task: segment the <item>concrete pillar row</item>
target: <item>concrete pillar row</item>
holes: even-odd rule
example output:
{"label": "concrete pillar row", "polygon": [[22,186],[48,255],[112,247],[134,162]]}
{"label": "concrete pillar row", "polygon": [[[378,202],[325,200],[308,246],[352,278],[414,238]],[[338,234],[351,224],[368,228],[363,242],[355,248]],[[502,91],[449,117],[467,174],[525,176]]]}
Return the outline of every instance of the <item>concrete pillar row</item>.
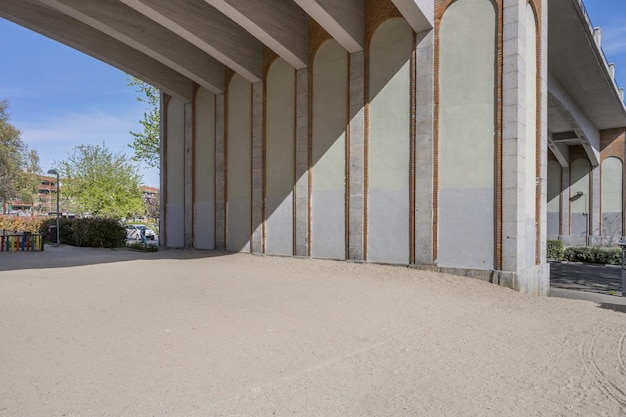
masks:
{"label": "concrete pillar row", "polygon": [[192,103],[185,103],[184,110],[184,188],[184,241],[184,246],[187,250],[193,247],[193,196],[194,182],[193,151],[194,147],[193,126],[193,107]]}

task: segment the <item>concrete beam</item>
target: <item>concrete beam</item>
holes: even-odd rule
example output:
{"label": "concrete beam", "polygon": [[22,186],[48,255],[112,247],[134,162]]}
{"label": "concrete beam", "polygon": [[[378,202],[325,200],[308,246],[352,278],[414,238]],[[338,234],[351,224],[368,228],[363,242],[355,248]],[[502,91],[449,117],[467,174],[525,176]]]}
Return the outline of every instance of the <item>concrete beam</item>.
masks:
{"label": "concrete beam", "polygon": [[40,0],[41,2],[86,24],[128,45],[177,71],[215,94],[224,90],[224,66],[196,47],[177,36],[172,36],[172,33],[143,15],[115,0]]}
{"label": "concrete beam", "polygon": [[592,166],[599,165],[600,136],[599,131],[553,75],[549,73],[548,78],[548,89],[550,105],[557,109],[568,123],[581,140],[582,144],[586,151]]}
{"label": "concrete beam", "polygon": [[569,167],[569,146],[564,143],[556,142],[554,139],[552,134],[548,134],[548,146],[556,158],[562,168]]}
{"label": "concrete beam", "polygon": [[308,63],[308,17],[304,11],[291,1],[261,0],[250,1],[246,0],[204,0],[250,33],[296,69],[301,69],[306,67]]}
{"label": "concrete beam", "polygon": [[13,0],[0,0],[0,16],[13,22],[82,52],[134,76],[158,88],[169,95],[176,97],[184,101],[191,101],[193,96],[193,82],[188,78],[148,56],[115,39],[108,36],[68,16],[34,1],[24,0],[17,2]]}
{"label": "concrete beam", "polygon": [[302,9],[318,23],[351,54],[365,49],[364,40],[364,36],[365,0],[343,0],[339,1],[331,0],[294,0]]}
{"label": "concrete beam", "polygon": [[253,83],[261,81],[263,76],[263,45],[255,38],[217,10],[202,0],[183,0],[175,2],[168,0],[119,0],[123,3],[156,22],[197,47],[223,64]]}
{"label": "concrete beam", "polygon": [[419,33],[434,28],[434,2],[431,0],[391,0],[416,33]]}

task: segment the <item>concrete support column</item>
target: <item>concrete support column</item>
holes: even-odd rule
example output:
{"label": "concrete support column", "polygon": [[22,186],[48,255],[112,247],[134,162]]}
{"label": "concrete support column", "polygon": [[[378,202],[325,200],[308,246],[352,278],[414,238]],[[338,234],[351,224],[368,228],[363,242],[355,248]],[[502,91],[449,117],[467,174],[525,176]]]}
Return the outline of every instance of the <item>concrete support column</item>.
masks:
{"label": "concrete support column", "polygon": [[252,230],[251,253],[256,254],[263,254],[263,229],[264,225],[263,218],[263,174],[264,170],[263,163],[263,82],[257,82],[252,85]]}
{"label": "concrete support column", "polygon": [[570,200],[569,202],[570,194],[570,168],[569,167],[562,167],[562,182],[560,198],[561,198],[561,234],[559,238],[563,243],[565,245],[571,245],[570,228]]}
{"label": "concrete support column", "polygon": [[503,57],[503,105],[502,172],[502,267],[503,271],[518,271],[524,267],[525,257],[525,226],[524,222],[525,212],[525,165],[526,107],[525,86],[526,82],[525,63],[526,50],[525,40],[526,2],[518,0],[504,0]]}
{"label": "concrete support column", "polygon": [[[542,265],[547,262],[547,194],[548,190],[547,181],[548,176],[547,172],[548,166],[548,5],[548,0],[541,1],[540,44],[540,60],[541,64],[537,71],[540,78],[540,87],[539,91],[540,97],[540,142],[539,151],[540,165],[538,174],[541,188],[540,193],[539,218],[539,253],[540,257],[539,261]],[[549,274],[549,270],[546,266],[546,275]]]}
{"label": "concrete support column", "polygon": [[308,213],[308,206],[309,184],[308,180],[309,160],[308,135],[309,137],[309,94],[308,90],[309,68],[304,68],[296,71],[296,157],[295,171],[296,175],[295,198],[295,256],[308,256],[309,252]]}
{"label": "concrete support column", "polygon": [[434,29],[416,35],[416,63],[415,86],[416,101],[415,110],[415,147],[416,151],[415,166],[415,263],[421,265],[433,265],[433,176],[434,92]]}
{"label": "concrete support column", "polygon": [[193,145],[194,141],[193,132],[193,103],[185,103],[184,108],[184,197],[184,247],[188,249],[193,247],[193,192],[194,184],[193,171]]}
{"label": "concrete support column", "polygon": [[350,67],[350,89],[349,156],[349,220],[348,225],[349,235],[348,260],[364,260],[364,253],[363,249],[364,239],[364,168],[365,108],[364,93],[365,89],[364,52],[360,51],[350,55],[349,63]]}
{"label": "concrete support column", "polygon": [[166,109],[169,96],[162,92],[160,95],[160,118],[161,122],[159,128],[160,144],[159,148],[160,168],[160,202],[159,225],[159,246],[163,247],[167,247],[167,227],[166,223],[167,219],[167,178],[168,174],[167,163],[167,140],[166,127],[167,113]]}
{"label": "concrete support column", "polygon": [[590,204],[589,227],[589,245],[601,245],[601,176],[601,169],[600,165],[591,168],[590,177],[590,193],[591,197]]}
{"label": "concrete support column", "polygon": [[225,161],[225,93],[216,95],[216,125],[215,168],[215,234],[216,250],[225,250],[225,220],[226,208],[225,199],[226,183],[225,170],[226,166]]}

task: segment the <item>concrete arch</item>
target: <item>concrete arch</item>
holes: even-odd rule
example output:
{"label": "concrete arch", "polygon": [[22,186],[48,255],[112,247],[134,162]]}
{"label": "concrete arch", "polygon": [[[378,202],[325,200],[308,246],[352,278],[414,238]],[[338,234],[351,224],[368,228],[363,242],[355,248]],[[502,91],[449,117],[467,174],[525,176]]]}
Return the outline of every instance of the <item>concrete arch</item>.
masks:
{"label": "concrete arch", "polygon": [[601,171],[601,208],[602,212],[601,221],[601,231],[603,244],[617,244],[623,233],[623,161],[616,157],[608,157],[602,162]]}
{"label": "concrete arch", "polygon": [[438,222],[439,264],[443,266],[482,269],[491,269],[495,267],[496,180],[497,80],[496,73],[497,51],[497,6],[492,0],[457,0],[449,5],[441,19],[439,39],[439,136],[438,143],[439,169]]}
{"label": "concrete arch", "polygon": [[371,261],[405,264],[410,263],[410,200],[411,100],[411,61],[414,41],[412,29],[404,19],[394,17],[381,24],[373,35],[369,44],[369,85],[368,186],[368,248],[367,259]]}
{"label": "concrete arch", "polygon": [[251,227],[251,190],[252,180],[251,159],[252,137],[252,111],[251,106],[252,84],[236,73],[231,79],[228,86],[227,113],[227,146],[226,150],[227,156],[227,180],[226,249],[230,251],[241,251],[246,252],[250,251]]}
{"label": "concrete arch", "polygon": [[328,40],[319,48],[314,58],[312,69],[312,105],[311,112],[312,120],[311,143],[311,215],[311,256],[318,258],[345,259],[346,246],[345,229],[346,136],[348,101],[347,93],[348,85],[348,53],[334,40]]}
{"label": "concrete arch", "polygon": [[266,253],[276,255],[293,255],[294,206],[295,164],[295,70],[281,58],[277,58],[269,67],[266,78],[266,128],[265,141],[266,153],[265,176],[265,212],[266,234],[265,249]]}

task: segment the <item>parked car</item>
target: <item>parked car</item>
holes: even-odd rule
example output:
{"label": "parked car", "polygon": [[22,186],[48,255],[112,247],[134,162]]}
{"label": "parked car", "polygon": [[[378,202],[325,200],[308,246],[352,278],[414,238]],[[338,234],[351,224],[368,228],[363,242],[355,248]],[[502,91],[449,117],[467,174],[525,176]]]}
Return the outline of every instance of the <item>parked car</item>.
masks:
{"label": "parked car", "polygon": [[146,239],[154,240],[156,235],[152,229],[144,225],[126,225],[126,235],[127,239],[142,240],[142,233]]}

